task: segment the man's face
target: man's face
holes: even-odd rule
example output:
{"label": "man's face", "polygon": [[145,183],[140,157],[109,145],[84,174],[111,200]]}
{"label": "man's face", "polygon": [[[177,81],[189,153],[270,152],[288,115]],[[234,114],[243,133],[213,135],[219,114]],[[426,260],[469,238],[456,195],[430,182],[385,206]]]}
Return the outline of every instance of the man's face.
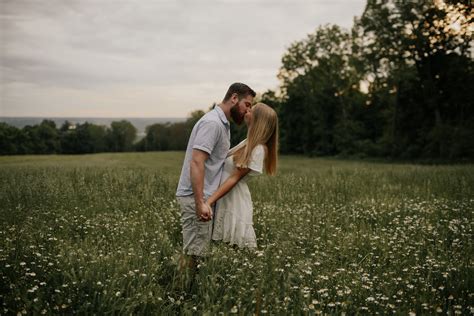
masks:
{"label": "man's face", "polygon": [[244,121],[244,117],[247,112],[251,110],[252,105],[253,101],[253,97],[250,95],[248,95],[239,101],[238,98],[237,94],[232,95],[232,101],[236,103],[234,105],[231,109],[231,115],[232,119],[236,124],[240,125]]}

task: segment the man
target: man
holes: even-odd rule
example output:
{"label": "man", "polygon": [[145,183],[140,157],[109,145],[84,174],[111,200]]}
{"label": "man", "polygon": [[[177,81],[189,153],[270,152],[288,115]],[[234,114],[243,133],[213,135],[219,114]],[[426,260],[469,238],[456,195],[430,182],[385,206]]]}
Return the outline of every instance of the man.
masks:
{"label": "man", "polygon": [[189,139],[185,157],[176,194],[181,210],[181,220],[183,239],[183,251],[187,258],[189,267],[196,269],[199,258],[205,256],[209,247],[212,230],[212,210],[204,203],[218,188],[224,163],[230,146],[230,117],[238,126],[242,123],[245,115],[251,108],[256,93],[249,87],[242,83],[234,83],[229,88],[222,102],[200,119],[194,126]]}

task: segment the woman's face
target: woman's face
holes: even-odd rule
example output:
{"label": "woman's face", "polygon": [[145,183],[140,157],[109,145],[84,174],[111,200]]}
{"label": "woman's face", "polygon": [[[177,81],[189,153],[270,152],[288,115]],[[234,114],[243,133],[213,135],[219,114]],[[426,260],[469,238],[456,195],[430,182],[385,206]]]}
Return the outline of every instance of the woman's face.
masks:
{"label": "woman's face", "polygon": [[252,113],[254,108],[253,107],[249,110],[248,110],[244,117],[244,121],[247,127],[249,127],[252,121]]}

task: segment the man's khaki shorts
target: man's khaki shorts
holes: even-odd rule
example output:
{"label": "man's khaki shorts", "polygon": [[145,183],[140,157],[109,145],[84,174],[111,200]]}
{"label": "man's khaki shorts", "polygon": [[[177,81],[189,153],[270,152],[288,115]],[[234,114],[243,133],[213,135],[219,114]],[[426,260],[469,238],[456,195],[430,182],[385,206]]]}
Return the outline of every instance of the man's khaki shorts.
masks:
{"label": "man's khaki shorts", "polygon": [[181,222],[183,238],[183,253],[188,255],[203,256],[208,255],[212,231],[212,220],[206,222],[197,220],[195,202],[193,194],[189,196],[181,197],[176,197],[181,209]]}

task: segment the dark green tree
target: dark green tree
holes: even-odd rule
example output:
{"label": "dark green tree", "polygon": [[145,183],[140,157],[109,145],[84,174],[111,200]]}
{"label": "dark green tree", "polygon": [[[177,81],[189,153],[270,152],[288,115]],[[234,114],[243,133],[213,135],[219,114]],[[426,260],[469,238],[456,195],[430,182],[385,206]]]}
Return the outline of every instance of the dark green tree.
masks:
{"label": "dark green tree", "polygon": [[103,126],[99,126],[86,122],[83,124],[78,124],[75,130],[76,136],[77,144],[76,153],[94,153],[103,152],[107,150],[106,128]]}
{"label": "dark green tree", "polygon": [[41,150],[36,151],[36,153],[49,154],[60,153],[61,151],[60,135],[58,130],[57,130],[55,122],[51,120],[43,120],[37,129],[38,137],[40,141],[41,145]]}
{"label": "dark green tree", "polygon": [[107,135],[107,140],[108,146],[110,151],[116,152],[120,152],[133,151],[134,148],[133,145],[137,135],[137,130],[130,122],[125,120],[115,121],[111,123],[111,127]]}
{"label": "dark green tree", "polygon": [[[353,125],[351,116],[354,106],[360,106],[364,99],[359,89],[359,83],[361,79],[356,67],[352,52],[352,42],[351,35],[336,25],[320,27],[305,39],[292,44],[287,52],[283,57],[279,77],[282,82],[281,91],[282,95],[281,100],[275,100],[277,105],[281,123],[281,148],[283,152],[290,152],[323,155],[332,155],[347,150],[348,141],[343,139],[346,135],[335,129]],[[360,104],[354,104],[355,100]]]}
{"label": "dark green tree", "polygon": [[379,1],[369,0],[363,15],[356,23],[354,29],[358,36],[365,77],[370,83],[370,94],[372,103],[384,110],[387,118],[383,142],[387,146],[391,155],[407,158],[421,157],[450,158],[472,156],[472,145],[465,141],[465,136],[473,134],[471,126],[473,90],[468,85],[473,79],[473,63],[468,44],[472,41],[472,33],[468,30],[473,24],[470,7],[461,1],[448,1],[452,4],[432,1]]}
{"label": "dark green tree", "polygon": [[20,140],[20,134],[23,132],[19,129],[2,122],[0,125],[0,155],[11,155],[23,153],[20,150],[18,141]]}

